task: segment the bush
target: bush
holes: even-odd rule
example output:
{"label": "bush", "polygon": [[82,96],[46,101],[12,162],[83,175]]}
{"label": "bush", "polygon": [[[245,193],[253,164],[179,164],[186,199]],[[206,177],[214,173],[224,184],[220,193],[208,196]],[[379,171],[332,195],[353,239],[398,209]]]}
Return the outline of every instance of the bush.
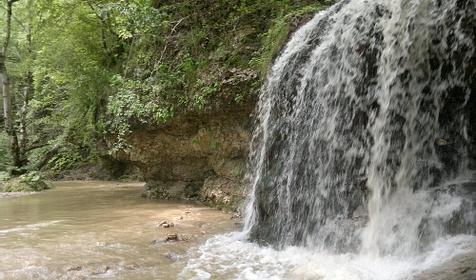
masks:
{"label": "bush", "polygon": [[[135,129],[160,125],[178,116],[189,113],[202,113],[243,104],[257,93],[268,68],[297,25],[327,5],[329,1],[303,0],[243,0],[237,1],[225,0],[179,1],[156,1],[153,9],[144,3],[131,5],[132,1],[105,6],[115,22],[128,55],[121,74],[114,75],[110,82],[111,92],[107,99],[107,108],[105,116],[105,133],[117,137],[112,152],[128,148],[127,135]],[[134,45],[128,43],[127,38],[134,38]]]}
{"label": "bush", "polygon": [[10,179],[4,182],[3,191],[8,192],[36,192],[45,190],[50,188],[50,186],[38,172],[33,171],[22,175],[17,178]]}
{"label": "bush", "polygon": [[0,171],[5,171],[7,170],[10,163],[10,158],[8,148],[8,137],[5,133],[1,132],[0,133]]}
{"label": "bush", "polygon": [[0,171],[0,184],[1,184],[6,181],[10,179],[9,173],[4,171]]}

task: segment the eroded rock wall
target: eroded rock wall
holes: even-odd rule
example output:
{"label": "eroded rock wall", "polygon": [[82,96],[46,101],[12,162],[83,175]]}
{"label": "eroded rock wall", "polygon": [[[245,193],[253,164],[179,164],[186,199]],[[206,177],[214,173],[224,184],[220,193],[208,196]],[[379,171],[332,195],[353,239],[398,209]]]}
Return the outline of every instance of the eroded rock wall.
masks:
{"label": "eroded rock wall", "polygon": [[114,155],[119,160],[131,163],[140,169],[147,183],[145,193],[148,197],[168,199],[192,199],[201,201],[220,208],[237,209],[244,197],[244,186],[243,180],[247,158],[251,129],[251,115],[253,108],[252,103],[202,115],[193,115],[177,118],[165,125],[154,128],[135,129],[127,139],[130,148]]}

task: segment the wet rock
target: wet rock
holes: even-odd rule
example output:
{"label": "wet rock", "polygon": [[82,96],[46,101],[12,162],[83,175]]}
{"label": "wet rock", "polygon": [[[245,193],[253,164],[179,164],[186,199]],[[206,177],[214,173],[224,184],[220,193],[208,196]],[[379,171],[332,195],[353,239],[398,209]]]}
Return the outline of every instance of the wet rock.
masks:
{"label": "wet rock", "polygon": [[170,234],[165,237],[164,242],[175,242],[180,241],[179,236],[176,232],[175,234]]}
{"label": "wet rock", "polygon": [[169,243],[178,242],[186,242],[191,240],[193,238],[189,235],[184,235],[186,234],[180,235],[177,233],[172,233],[174,234],[169,234],[163,238],[161,239],[153,240],[152,243],[153,244]]}
{"label": "wet rock", "polygon": [[88,276],[105,274],[112,270],[113,265],[108,264],[104,264],[95,262],[89,262],[85,264],[71,266],[65,269],[65,277],[59,279],[88,279]]}
{"label": "wet rock", "polygon": [[78,265],[79,266],[73,266],[66,269],[67,272],[74,271],[78,271],[82,270],[82,266]]}
{"label": "wet rock", "polygon": [[237,212],[236,213],[232,213],[234,214],[229,218],[233,220],[237,219],[241,219],[243,218],[241,214],[242,213]]}
{"label": "wet rock", "polygon": [[450,144],[448,140],[441,138],[439,138],[435,140],[435,144],[439,146],[445,146]]}
{"label": "wet rock", "polygon": [[104,274],[111,270],[111,267],[108,265],[102,265],[94,269],[93,270],[91,273],[93,275],[97,275]]}
{"label": "wet rock", "polygon": [[162,221],[158,226],[164,228],[169,228],[174,227],[174,223],[171,223],[166,221]]}
{"label": "wet rock", "polygon": [[203,223],[198,226],[203,229],[204,228],[208,228],[212,225],[209,223]]}
{"label": "wet rock", "polygon": [[435,268],[425,271],[421,272],[420,274],[413,278],[413,280],[472,280],[476,279],[476,249],[475,251],[455,257],[455,258]]}
{"label": "wet rock", "polygon": [[132,264],[127,264],[123,267],[127,270],[137,270],[139,267],[139,265],[135,263],[130,263]]}
{"label": "wet rock", "polygon": [[219,209],[233,210],[239,208],[239,204],[244,200],[243,190],[243,186],[241,182],[236,180],[231,179],[217,176],[213,176],[206,179],[203,186],[201,194],[201,200],[211,206],[216,207]]}
{"label": "wet rock", "polygon": [[164,256],[168,259],[174,262],[178,261],[180,259],[180,255],[172,252],[167,252],[169,253],[165,253]]}
{"label": "wet rock", "polygon": [[185,198],[185,194],[188,183],[181,181],[171,181],[173,182],[165,181],[148,181],[145,186],[145,196],[150,198],[163,199],[178,199]]}
{"label": "wet rock", "polygon": [[352,216],[352,220],[357,221],[361,220],[368,221],[368,210],[366,206],[367,205],[362,204],[353,212]]}
{"label": "wet rock", "polygon": [[177,242],[182,241],[181,237],[176,233],[172,234],[169,234],[163,238],[161,239],[154,240],[150,243],[155,244],[166,243]]}
{"label": "wet rock", "polygon": [[188,235],[182,235],[178,238],[180,238],[180,241],[190,241],[192,240],[192,236]]}

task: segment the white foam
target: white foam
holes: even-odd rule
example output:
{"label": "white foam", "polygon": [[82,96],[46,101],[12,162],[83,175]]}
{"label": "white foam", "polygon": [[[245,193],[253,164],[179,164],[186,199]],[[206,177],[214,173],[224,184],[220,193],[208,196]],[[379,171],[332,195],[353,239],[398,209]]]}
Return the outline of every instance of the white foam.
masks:
{"label": "white foam", "polygon": [[316,252],[305,248],[289,247],[280,251],[267,247],[262,247],[244,240],[242,233],[233,233],[213,237],[197,250],[190,252],[190,259],[186,267],[180,275],[180,279],[237,279],[241,280],[264,279],[304,279],[337,280],[390,280],[405,279],[421,271],[437,266],[459,254],[473,250],[476,243],[476,236],[461,235],[438,240],[428,252],[412,257],[376,257],[372,255],[349,254],[333,254],[325,252]]}
{"label": "white foam", "polygon": [[31,224],[30,224],[7,229],[0,230],[0,235],[5,235],[10,233],[14,233],[28,231],[35,231],[41,228],[47,227],[52,225],[55,224],[62,222],[62,220],[55,220],[51,221],[41,223]]}

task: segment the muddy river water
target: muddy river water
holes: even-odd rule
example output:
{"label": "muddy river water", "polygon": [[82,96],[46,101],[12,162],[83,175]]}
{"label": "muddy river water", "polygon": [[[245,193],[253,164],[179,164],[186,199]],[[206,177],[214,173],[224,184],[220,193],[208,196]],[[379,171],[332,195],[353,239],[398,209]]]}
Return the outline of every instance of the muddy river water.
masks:
{"label": "muddy river water", "polygon": [[[237,221],[230,219],[231,215],[192,203],[155,201],[141,198],[142,184],[134,183],[99,182],[58,182],[53,189],[40,193],[18,197],[9,197],[0,199],[0,279],[179,279],[191,253],[207,239],[216,234],[234,230],[238,227]],[[163,221],[174,223],[174,227],[164,228],[158,225]],[[179,241],[173,240],[164,242],[170,235],[174,240],[176,234]]]}

